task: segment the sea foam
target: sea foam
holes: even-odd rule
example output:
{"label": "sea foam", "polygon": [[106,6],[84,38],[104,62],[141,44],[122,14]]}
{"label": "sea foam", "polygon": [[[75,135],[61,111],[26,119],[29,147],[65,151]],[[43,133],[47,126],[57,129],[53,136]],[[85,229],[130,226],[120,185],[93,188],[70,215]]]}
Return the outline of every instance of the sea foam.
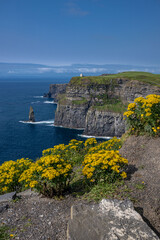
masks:
{"label": "sea foam", "polygon": [[35,122],[23,121],[19,121],[20,123],[29,124],[36,124],[34,125],[39,124],[54,124],[54,120],[48,120],[44,121],[39,121]]}

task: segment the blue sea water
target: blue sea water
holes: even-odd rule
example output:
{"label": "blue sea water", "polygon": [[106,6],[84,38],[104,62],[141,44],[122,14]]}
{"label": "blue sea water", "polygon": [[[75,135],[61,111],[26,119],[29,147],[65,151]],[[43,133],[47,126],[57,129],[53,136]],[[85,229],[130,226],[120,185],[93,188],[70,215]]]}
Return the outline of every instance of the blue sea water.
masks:
{"label": "blue sea water", "polygon": [[[54,127],[54,117],[56,108],[56,104],[53,104],[53,100],[44,98],[42,97],[45,92],[48,92],[50,83],[57,83],[55,79],[50,82],[44,82],[40,81],[32,82],[0,82],[0,165],[5,161],[18,159],[24,157],[24,158],[28,157],[34,160],[41,156],[43,150],[54,146],[61,143],[67,144],[70,140],[74,138],[79,139],[83,139],[77,135],[82,133],[82,131],[57,127]],[[30,105],[34,108],[36,123],[34,124],[24,123],[23,121],[29,120],[28,119]]]}

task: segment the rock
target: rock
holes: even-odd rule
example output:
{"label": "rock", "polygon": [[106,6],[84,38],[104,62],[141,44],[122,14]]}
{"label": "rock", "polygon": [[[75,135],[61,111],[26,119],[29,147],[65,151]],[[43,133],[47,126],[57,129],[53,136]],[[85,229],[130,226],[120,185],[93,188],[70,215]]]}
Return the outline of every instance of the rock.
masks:
{"label": "rock", "polygon": [[4,204],[4,203],[0,205],[0,213],[1,213],[9,208],[9,205],[8,204]]}
{"label": "rock", "polygon": [[65,93],[67,85],[68,84],[51,84],[49,90],[50,91],[46,94],[44,94],[44,97],[53,98],[56,103],[58,100],[57,98],[58,94],[62,94]]}
{"label": "rock", "polygon": [[32,106],[30,106],[29,117],[29,121],[31,122],[35,122],[35,118],[34,113]]}
{"label": "rock", "polygon": [[135,211],[131,202],[127,200],[123,201],[115,200],[109,200],[103,199],[100,204],[88,205],[84,205],[82,204],[77,206],[73,206],[71,210],[71,219],[68,224],[67,239],[70,240],[102,240],[100,239],[107,240],[133,240],[137,239],[150,240],[159,240],[158,236],[154,233],[142,219],[140,215]]}
{"label": "rock", "polygon": [[20,197],[25,197],[23,196],[27,197],[26,196],[30,197],[35,196],[39,196],[39,193],[31,190],[32,189],[28,189],[22,192],[17,193],[17,196]]}
{"label": "rock", "polygon": [[0,196],[0,203],[3,202],[14,200],[16,197],[16,192],[10,192],[12,193],[8,193],[1,195]]}
{"label": "rock", "polygon": [[125,131],[125,124],[123,120],[123,114],[111,112],[102,111],[98,110],[89,109],[86,116],[85,127],[84,133],[85,135],[102,136],[115,136],[120,137]]}

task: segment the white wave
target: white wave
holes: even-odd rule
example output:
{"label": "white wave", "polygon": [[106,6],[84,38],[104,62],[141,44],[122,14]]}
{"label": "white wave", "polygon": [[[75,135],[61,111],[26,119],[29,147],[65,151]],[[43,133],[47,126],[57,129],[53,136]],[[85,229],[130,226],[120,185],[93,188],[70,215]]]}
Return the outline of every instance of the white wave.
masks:
{"label": "white wave", "polygon": [[56,102],[52,101],[44,101],[45,104],[58,104]]}
{"label": "white wave", "polygon": [[107,139],[108,140],[112,138],[112,137],[107,136],[109,137],[105,136],[107,137],[103,136],[92,136],[80,134],[77,135],[84,138],[92,138],[103,139]]}
{"label": "white wave", "polygon": [[36,124],[34,125],[39,124],[54,124],[54,120],[47,120],[45,121],[32,122],[26,121],[19,121],[20,123],[29,124]]}
{"label": "white wave", "polygon": [[34,98],[43,98],[43,96],[34,96]]}
{"label": "white wave", "polygon": [[34,101],[36,102],[31,102],[31,104],[35,104],[41,102],[39,101]]}

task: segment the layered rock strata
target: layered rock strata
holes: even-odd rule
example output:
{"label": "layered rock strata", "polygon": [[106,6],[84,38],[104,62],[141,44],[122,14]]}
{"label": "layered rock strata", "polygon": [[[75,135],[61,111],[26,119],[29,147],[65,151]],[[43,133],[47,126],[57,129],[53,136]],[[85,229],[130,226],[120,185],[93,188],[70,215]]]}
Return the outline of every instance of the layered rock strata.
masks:
{"label": "layered rock strata", "polygon": [[[80,129],[84,129],[84,133],[88,135],[101,136],[121,136],[125,131],[125,123],[123,119],[123,113],[122,108],[129,102],[133,102],[135,98],[140,96],[144,97],[150,94],[160,94],[160,88],[156,86],[135,80],[121,79],[123,78],[111,79],[103,84],[101,83],[91,82],[86,78],[82,78],[80,83],[73,82],[72,79],[67,85],[62,84],[62,90],[59,85],[52,85],[52,92],[50,89],[50,96],[53,96],[58,102],[57,109],[55,115],[55,125],[70,128]],[[110,106],[115,105],[118,103],[119,105],[119,110],[116,110]]]}
{"label": "layered rock strata", "polygon": [[65,93],[67,84],[51,84],[49,90],[50,91],[46,94],[44,94],[44,97],[53,98],[56,103],[58,100],[58,94],[63,94]]}

